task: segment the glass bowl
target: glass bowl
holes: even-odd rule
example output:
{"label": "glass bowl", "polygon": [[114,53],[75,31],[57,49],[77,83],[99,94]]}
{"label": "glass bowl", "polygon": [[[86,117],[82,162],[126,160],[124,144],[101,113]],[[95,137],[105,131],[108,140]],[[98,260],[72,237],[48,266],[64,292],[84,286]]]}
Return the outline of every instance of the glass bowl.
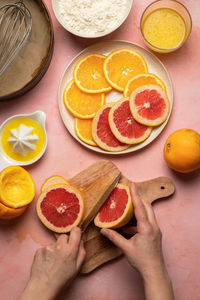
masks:
{"label": "glass bowl", "polygon": [[[140,22],[140,27],[141,31],[144,41],[149,48],[156,52],[163,53],[167,53],[172,52],[180,48],[185,42],[189,36],[191,32],[192,26],[192,21],[191,16],[189,12],[185,6],[179,2],[175,0],[157,0],[149,5],[144,11],[141,17]],[[154,11],[159,9],[162,8],[166,8],[171,9],[178,13],[182,18],[184,20],[185,26],[185,36],[181,43],[180,43],[176,46],[172,48],[160,48],[154,45],[147,40],[144,34],[143,29],[143,25],[146,18]]]}

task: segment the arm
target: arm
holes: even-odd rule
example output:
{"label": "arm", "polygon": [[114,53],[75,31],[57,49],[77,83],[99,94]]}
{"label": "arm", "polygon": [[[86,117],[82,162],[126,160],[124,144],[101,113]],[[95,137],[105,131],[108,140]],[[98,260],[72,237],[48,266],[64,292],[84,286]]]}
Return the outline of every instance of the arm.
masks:
{"label": "arm", "polygon": [[136,219],[137,219],[137,227],[133,227],[124,229],[125,232],[135,234],[128,240],[114,230],[108,229],[102,229],[101,233],[111,240],[112,242],[122,250],[132,267],[136,268],[143,278],[146,300],[174,300],[172,285],[168,275],[167,269],[166,269],[162,252],[162,236],[159,228],[151,205],[143,201],[137,194],[133,185],[132,188],[132,197]]}
{"label": "arm", "polygon": [[85,252],[81,238],[81,231],[78,227],[74,227],[71,232],[69,236],[64,234],[60,235],[58,239],[55,243],[48,246],[44,248],[38,249],[35,255],[34,260],[32,267],[30,279],[25,289],[19,299],[20,300],[36,300],[40,299],[45,300],[51,300],[55,298],[64,286],[68,286],[78,273],[83,261],[85,256]]}

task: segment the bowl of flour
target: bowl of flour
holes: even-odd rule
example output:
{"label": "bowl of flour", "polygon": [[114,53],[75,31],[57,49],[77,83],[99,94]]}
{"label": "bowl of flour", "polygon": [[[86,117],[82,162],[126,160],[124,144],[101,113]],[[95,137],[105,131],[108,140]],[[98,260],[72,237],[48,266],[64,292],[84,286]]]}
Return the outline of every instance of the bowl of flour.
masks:
{"label": "bowl of flour", "polygon": [[110,33],[119,28],[121,24],[125,21],[128,16],[132,6],[133,0],[52,0],[52,5],[54,13],[56,17],[59,22],[65,29],[73,34],[81,37],[90,38],[95,38],[104,36]]}

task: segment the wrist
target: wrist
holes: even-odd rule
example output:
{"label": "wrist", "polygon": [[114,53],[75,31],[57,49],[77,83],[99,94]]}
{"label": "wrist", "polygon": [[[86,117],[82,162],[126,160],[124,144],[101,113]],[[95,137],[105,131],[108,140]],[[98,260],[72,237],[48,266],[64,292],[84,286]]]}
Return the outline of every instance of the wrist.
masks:
{"label": "wrist", "polygon": [[30,279],[22,295],[19,300],[29,299],[30,300],[36,300],[41,299],[46,300],[50,300],[54,299],[57,294],[57,290],[53,289],[42,282],[36,279]]}
{"label": "wrist", "polygon": [[143,271],[142,275],[144,282],[148,282],[154,280],[168,279],[169,278],[167,270],[164,263],[160,262],[156,262],[158,263],[153,264],[147,269]]}
{"label": "wrist", "polygon": [[156,265],[156,266],[148,271],[146,271],[143,275],[143,276],[144,285],[151,284],[149,285],[158,284],[162,284],[164,282],[170,283],[170,279],[166,268],[165,265]]}

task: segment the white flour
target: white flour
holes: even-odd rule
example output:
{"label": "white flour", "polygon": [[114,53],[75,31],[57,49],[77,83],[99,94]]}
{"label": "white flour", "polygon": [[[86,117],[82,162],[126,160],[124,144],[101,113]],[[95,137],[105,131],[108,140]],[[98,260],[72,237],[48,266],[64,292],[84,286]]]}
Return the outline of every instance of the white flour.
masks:
{"label": "white flour", "polygon": [[63,19],[72,30],[81,33],[91,35],[107,32],[118,25],[122,21],[124,17],[127,12],[127,7],[130,0],[58,0],[58,6]]}

